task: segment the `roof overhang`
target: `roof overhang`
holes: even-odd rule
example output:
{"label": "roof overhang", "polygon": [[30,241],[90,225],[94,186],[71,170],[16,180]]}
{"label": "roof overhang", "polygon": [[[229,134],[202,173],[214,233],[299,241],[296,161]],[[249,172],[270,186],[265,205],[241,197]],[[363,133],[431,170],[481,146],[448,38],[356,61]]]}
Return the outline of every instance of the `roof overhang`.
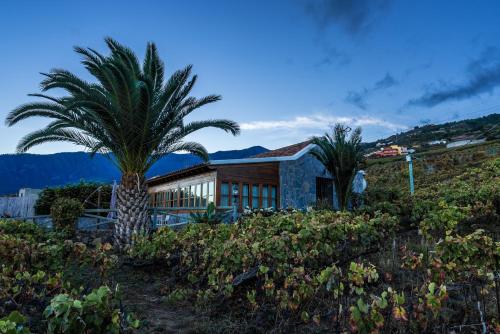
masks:
{"label": "roof overhang", "polygon": [[190,167],[172,172],[164,175],[152,177],[146,181],[150,186],[154,185],[161,184],[187,177],[197,175],[204,173],[209,172],[215,169],[208,163],[203,163]]}
{"label": "roof overhang", "polygon": [[289,156],[270,157],[258,158],[229,159],[221,160],[213,160],[209,161],[209,165],[215,165],[238,164],[242,164],[263,163],[272,162],[291,161],[299,159],[313,149],[317,145],[309,144],[298,152],[293,155]]}

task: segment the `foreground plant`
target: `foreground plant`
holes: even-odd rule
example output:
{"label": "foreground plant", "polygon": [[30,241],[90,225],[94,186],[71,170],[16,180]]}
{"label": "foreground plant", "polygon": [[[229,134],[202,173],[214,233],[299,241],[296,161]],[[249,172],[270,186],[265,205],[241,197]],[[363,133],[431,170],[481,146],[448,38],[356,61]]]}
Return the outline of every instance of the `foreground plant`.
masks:
{"label": "foreground plant", "polygon": [[154,43],[148,43],[144,61],[141,66],[137,57],[131,50],[108,37],[106,43],[111,52],[109,56],[105,56],[92,49],[76,47],[74,51],[83,56],[82,64],[96,80],[95,84],[88,82],[65,70],[55,69],[46,74],[46,79],[41,82],[42,92],[54,89],[63,89],[69,94],[62,97],[54,97],[43,94],[30,94],[48,101],[24,104],[12,111],[6,118],[6,125],[11,126],[24,119],[37,116],[46,117],[53,120],[48,126],[25,136],[18,145],[18,152],[25,152],[33,146],[48,142],[67,141],[87,148],[92,154],[103,153],[120,169],[122,176],[118,192],[118,222],[115,226],[115,242],[122,248],[130,245],[133,234],[148,230],[149,218],[147,211],[148,197],[145,174],[154,163],[167,154],[178,151],[188,151],[206,160],[208,156],[206,149],[199,143],[182,141],[185,137],[202,128],[215,127],[235,135],[239,133],[239,127],[235,122],[228,120],[195,121],[185,124],[184,119],[193,111],[205,105],[220,100],[220,95],[210,95],[199,99],[189,96],[198,76],[191,76],[191,66],[175,72],[168,80],[164,81],[164,65],[159,57]]}

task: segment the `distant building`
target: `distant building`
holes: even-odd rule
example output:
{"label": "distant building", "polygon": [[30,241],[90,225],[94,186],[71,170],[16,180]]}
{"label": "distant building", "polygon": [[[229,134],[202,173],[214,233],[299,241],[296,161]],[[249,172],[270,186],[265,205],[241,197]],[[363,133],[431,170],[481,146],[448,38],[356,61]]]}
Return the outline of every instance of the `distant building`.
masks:
{"label": "distant building", "polygon": [[395,145],[390,145],[372,153],[373,154],[369,155],[377,158],[390,157],[404,155],[408,153],[408,149],[406,147]]}
{"label": "distant building", "polygon": [[441,140],[434,140],[427,143],[429,146],[440,145],[446,145],[447,143],[448,142],[444,139],[439,139]]}
{"label": "distant building", "polygon": [[18,197],[22,197],[35,196],[38,198],[39,194],[43,191],[41,189],[27,188],[21,188],[18,193]]}
{"label": "distant building", "polygon": [[487,140],[483,138],[484,139],[467,139],[451,142],[446,145],[446,148],[454,148],[463,146],[468,145],[483,143]]}

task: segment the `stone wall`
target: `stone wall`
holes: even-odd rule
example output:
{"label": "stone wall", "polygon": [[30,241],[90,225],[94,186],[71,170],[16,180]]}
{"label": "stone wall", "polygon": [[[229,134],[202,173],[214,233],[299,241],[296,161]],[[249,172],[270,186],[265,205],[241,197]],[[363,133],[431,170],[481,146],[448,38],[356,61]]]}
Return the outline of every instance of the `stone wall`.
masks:
{"label": "stone wall", "polygon": [[[316,202],[316,177],[323,177],[330,178],[330,175],[319,161],[310,154],[306,154],[299,159],[291,161],[284,161],[280,162],[280,203],[282,208],[287,208],[291,207],[299,209],[304,209],[310,206],[314,206]],[[338,208],[337,203],[335,193],[333,195],[334,200],[333,207]]]}

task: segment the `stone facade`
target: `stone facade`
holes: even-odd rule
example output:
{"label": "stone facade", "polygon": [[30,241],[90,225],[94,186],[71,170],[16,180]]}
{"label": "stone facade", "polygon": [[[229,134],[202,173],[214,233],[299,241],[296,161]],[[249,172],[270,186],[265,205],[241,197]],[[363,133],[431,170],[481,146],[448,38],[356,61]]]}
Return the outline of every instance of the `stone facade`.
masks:
{"label": "stone facade", "polygon": [[[303,209],[316,204],[316,177],[331,178],[331,176],[321,163],[313,156],[306,154],[296,160],[284,161],[280,161],[280,203],[282,208],[287,208],[291,207],[299,209]],[[338,208],[334,189],[333,188],[333,207]]]}

